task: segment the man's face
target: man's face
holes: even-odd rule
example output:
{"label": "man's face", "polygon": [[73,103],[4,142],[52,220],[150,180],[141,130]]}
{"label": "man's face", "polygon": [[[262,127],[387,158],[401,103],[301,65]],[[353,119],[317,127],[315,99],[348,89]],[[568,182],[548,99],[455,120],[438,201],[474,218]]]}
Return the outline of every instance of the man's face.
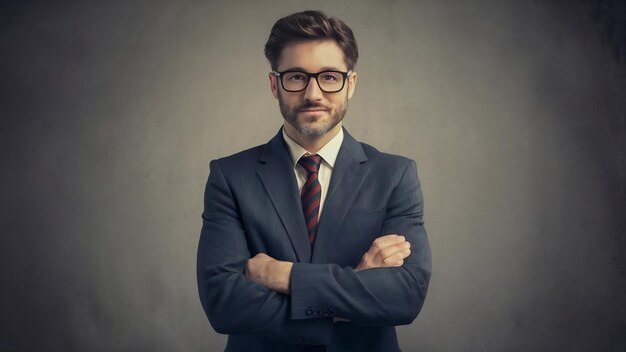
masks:
{"label": "man's face", "polygon": [[[321,90],[315,78],[311,78],[306,90],[298,92],[289,92],[284,90],[280,83],[280,78],[270,73],[269,77],[273,96],[279,100],[280,110],[287,123],[300,134],[307,137],[317,137],[323,135],[329,131],[340,127],[339,123],[343,118],[347,110],[348,101],[352,96],[356,82],[356,73],[352,73],[348,78],[342,90],[335,93],[326,93]],[[328,70],[340,71],[344,72],[348,71],[342,51],[334,40],[325,40],[321,41],[305,41],[289,44],[282,51],[277,71],[297,70],[309,73],[316,73]]]}

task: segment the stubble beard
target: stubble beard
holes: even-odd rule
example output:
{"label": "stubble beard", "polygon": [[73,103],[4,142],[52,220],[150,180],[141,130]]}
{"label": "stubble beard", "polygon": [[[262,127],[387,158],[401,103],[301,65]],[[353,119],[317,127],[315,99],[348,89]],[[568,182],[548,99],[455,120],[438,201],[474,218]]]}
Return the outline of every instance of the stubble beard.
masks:
{"label": "stubble beard", "polygon": [[[344,102],[334,108],[329,107],[318,103],[313,103],[309,101],[304,102],[295,106],[288,106],[283,100],[281,95],[279,95],[279,103],[281,112],[285,120],[300,134],[309,137],[318,137],[323,135],[334,128],[338,123],[342,121],[347,111],[348,100],[347,96]],[[316,107],[323,107],[328,110],[322,113],[327,113],[330,115],[330,119],[319,126],[315,126],[316,122],[298,121],[298,116],[297,116],[301,109],[312,108]]]}

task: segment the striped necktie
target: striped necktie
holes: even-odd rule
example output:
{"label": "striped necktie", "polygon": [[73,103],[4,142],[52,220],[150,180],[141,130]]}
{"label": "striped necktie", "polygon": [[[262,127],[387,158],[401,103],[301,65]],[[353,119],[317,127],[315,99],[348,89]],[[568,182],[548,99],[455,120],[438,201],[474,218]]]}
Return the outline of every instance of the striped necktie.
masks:
{"label": "striped necktie", "polygon": [[301,197],[304,216],[308,232],[309,241],[312,248],[315,240],[317,227],[321,196],[321,186],[318,177],[318,173],[322,158],[318,155],[310,155],[301,157],[298,162],[307,172],[308,176],[305,184],[302,189]]}

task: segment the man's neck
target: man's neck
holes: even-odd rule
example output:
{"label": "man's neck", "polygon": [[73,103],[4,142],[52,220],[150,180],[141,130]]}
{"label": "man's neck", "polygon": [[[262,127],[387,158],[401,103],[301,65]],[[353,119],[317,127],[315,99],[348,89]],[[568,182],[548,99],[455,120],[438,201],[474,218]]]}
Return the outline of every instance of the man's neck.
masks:
{"label": "man's neck", "polygon": [[342,127],[342,123],[340,121],[335,127],[324,134],[320,136],[312,137],[303,135],[293,128],[290,124],[286,123],[284,125],[284,130],[288,137],[289,137],[310,153],[315,154],[323,147],[332,139],[338,134]]}

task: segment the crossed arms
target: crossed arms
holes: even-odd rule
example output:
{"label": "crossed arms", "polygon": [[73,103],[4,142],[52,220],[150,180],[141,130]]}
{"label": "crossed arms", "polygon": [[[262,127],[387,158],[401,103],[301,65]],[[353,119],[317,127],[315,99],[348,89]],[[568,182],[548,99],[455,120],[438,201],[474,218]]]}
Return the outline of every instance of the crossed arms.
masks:
{"label": "crossed arms", "polygon": [[422,199],[414,161],[407,162],[401,176],[388,201],[387,212],[381,233],[355,267],[342,267],[336,264],[293,263],[277,260],[263,253],[250,254],[237,201],[231,191],[218,162],[213,160],[205,195],[205,210],[203,214],[203,225],[198,252],[198,282],[201,301],[211,324],[217,332],[231,334],[260,334],[267,338],[288,343],[329,344],[332,334],[332,317],[341,317],[359,325],[399,325],[411,323],[419,313],[425,297],[430,275],[430,252],[422,219]]}
{"label": "crossed arms", "polygon": [[[264,253],[259,253],[247,261],[245,276],[251,280],[260,284],[272,290],[286,294],[290,293],[289,288],[291,272],[293,263],[286,261],[279,261]],[[399,267],[404,263],[404,259],[410,255],[410,242],[406,241],[405,236],[394,234],[389,234],[377,238],[368,250],[363,256],[359,264],[354,270],[359,271],[367,269],[383,267]]]}

